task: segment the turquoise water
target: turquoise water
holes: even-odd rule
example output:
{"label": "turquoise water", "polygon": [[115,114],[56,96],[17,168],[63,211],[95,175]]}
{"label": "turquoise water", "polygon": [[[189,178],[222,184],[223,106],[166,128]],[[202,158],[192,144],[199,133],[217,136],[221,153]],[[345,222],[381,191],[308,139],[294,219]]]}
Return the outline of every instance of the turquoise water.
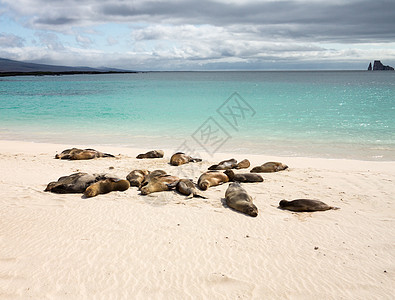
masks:
{"label": "turquoise water", "polygon": [[[395,160],[395,72],[341,71],[285,72],[161,72],[126,74],[25,77],[0,78],[0,138],[5,139],[61,143],[106,144],[145,148],[176,148],[186,141],[190,147],[198,151],[219,152],[244,152],[256,154],[303,156],[380,160]],[[215,144],[215,136],[203,137],[202,132],[210,126],[221,137]],[[235,103],[241,104],[241,109],[236,107]]]}

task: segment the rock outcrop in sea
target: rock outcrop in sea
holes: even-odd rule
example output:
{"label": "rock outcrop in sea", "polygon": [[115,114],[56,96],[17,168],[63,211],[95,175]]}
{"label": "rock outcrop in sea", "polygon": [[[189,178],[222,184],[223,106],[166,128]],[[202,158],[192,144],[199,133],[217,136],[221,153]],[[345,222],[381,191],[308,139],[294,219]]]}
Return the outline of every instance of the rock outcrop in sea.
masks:
{"label": "rock outcrop in sea", "polygon": [[368,71],[373,70],[373,71],[380,70],[380,71],[383,70],[394,70],[394,68],[390,66],[386,65],[388,66],[383,65],[380,60],[375,60],[373,65],[373,69],[372,70],[372,65],[373,64],[369,63]]}

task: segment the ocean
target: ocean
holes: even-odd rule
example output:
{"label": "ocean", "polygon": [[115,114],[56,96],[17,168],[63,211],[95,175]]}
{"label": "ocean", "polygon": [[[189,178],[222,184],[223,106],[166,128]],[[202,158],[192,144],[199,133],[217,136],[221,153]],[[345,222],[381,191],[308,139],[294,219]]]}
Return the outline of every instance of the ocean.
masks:
{"label": "ocean", "polygon": [[217,152],[355,159],[386,161],[395,159],[395,72],[340,71],[266,71],[262,72],[155,72],[124,74],[11,77],[0,78],[0,139],[90,145],[108,145],[152,149],[171,149],[199,153],[203,151],[213,155]]}

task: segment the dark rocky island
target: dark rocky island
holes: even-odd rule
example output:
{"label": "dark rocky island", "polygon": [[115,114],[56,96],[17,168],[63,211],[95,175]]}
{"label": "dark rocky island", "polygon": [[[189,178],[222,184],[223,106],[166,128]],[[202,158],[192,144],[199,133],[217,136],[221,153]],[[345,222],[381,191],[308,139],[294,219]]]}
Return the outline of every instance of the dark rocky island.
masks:
{"label": "dark rocky island", "polygon": [[369,62],[368,71],[374,70],[372,71],[393,70],[394,70],[394,68],[390,66],[386,66],[381,63],[381,61],[377,60],[375,60],[372,69],[372,64],[370,63]]}

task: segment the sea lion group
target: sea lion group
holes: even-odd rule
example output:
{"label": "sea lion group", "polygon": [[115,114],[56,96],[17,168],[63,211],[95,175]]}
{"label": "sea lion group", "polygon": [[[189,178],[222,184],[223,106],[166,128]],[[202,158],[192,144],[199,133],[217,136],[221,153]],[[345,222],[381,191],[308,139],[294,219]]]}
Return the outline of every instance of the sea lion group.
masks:
{"label": "sea lion group", "polygon": [[[233,169],[242,169],[250,167],[250,162],[246,159],[239,162],[232,158],[209,167],[207,171],[200,175],[196,184],[191,180],[167,174],[164,170],[158,170],[150,171],[146,169],[139,169],[133,170],[126,176],[126,180],[104,174],[91,174],[80,172],[61,177],[57,180],[48,184],[45,191],[56,193],[82,193],[87,198],[115,191],[125,191],[131,187],[137,187],[142,196],[157,192],[168,191],[175,189],[180,194],[185,195],[187,199],[194,197],[208,199],[198,190],[205,191],[211,187],[230,182],[225,194],[226,205],[231,208],[244,214],[254,217],[258,216],[258,209],[254,204],[252,198],[240,183],[257,183],[265,181],[259,173],[275,172],[286,170],[288,166],[279,162],[268,162],[252,168],[250,173],[236,173]],[[339,208],[330,206],[318,200],[302,199],[297,199],[292,201],[280,200],[278,208],[295,212],[303,212],[322,211]],[[114,156],[110,154],[100,152],[93,149],[82,149],[72,148],[63,151],[54,157],[58,159],[80,160]],[[182,152],[177,152],[171,156],[170,165],[177,166],[192,162],[202,162],[201,158],[194,158]],[[165,152],[161,150],[153,150],[137,155],[137,159],[163,158]]]}

